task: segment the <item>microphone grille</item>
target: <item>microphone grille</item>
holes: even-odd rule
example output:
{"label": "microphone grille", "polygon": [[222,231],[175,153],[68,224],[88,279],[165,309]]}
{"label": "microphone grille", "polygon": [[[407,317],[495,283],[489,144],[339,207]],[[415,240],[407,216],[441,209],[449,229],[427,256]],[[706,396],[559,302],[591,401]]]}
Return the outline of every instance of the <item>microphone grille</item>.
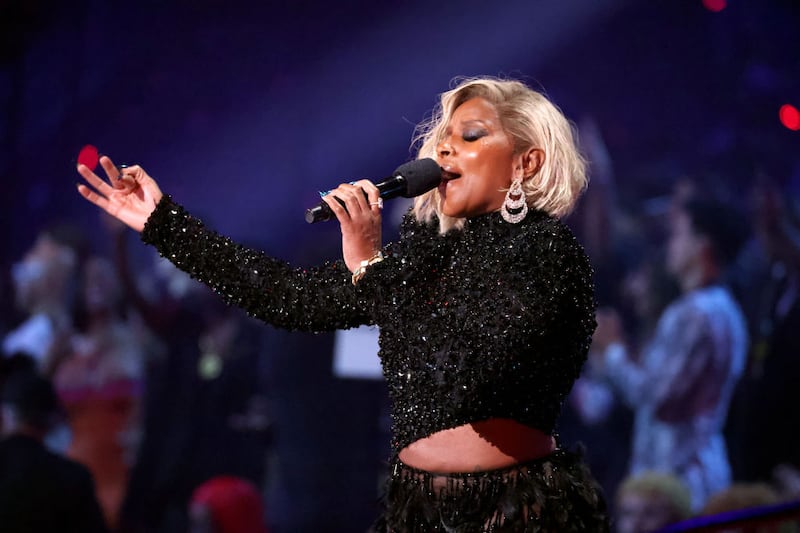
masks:
{"label": "microphone grille", "polygon": [[441,180],[441,168],[432,158],[425,158],[408,162],[398,167],[392,175],[403,177],[406,183],[405,192],[400,195],[407,198],[412,198],[421,195],[437,186]]}

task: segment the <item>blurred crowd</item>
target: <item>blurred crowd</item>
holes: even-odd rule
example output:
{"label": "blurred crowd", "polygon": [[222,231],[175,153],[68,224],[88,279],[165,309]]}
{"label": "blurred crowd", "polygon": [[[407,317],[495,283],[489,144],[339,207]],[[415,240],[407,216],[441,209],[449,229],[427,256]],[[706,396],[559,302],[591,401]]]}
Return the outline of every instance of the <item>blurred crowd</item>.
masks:
{"label": "blurred crowd", "polygon": [[[800,449],[794,441],[800,419],[791,409],[800,372],[800,346],[795,332],[800,320],[800,221],[787,176],[770,175],[756,166],[746,180],[724,179],[710,175],[672,175],[664,195],[623,202],[599,128],[589,121],[581,126],[581,140],[593,169],[593,181],[577,214],[570,221],[595,264],[598,302],[597,327],[587,364],[567,403],[561,425],[562,442],[580,442],[614,509],[614,524],[620,533],[651,531],[690,517],[799,499]],[[784,524],[782,529],[729,529],[733,531],[794,531],[795,524]]]}
{"label": "blurred crowd", "polygon": [[[598,126],[588,120],[580,125],[581,142],[592,169],[592,182],[577,211],[568,220],[595,264],[598,305],[597,328],[589,359],[564,408],[558,437],[564,447],[580,446],[606,493],[618,533],[647,532],[690,517],[800,499],[800,449],[794,441],[800,426],[792,401],[800,379],[799,337],[794,334],[800,326],[800,218],[784,177],[753,171],[751,190],[729,190],[725,182],[704,176],[673,176],[670,195],[624,201]],[[23,257],[17,258],[0,284],[2,439],[0,443],[0,527],[3,531],[266,532],[270,514],[263,504],[272,431],[266,326],[256,324],[160,258],[147,268],[132,268],[125,229],[104,218],[111,254],[94,254],[83,229],[64,224],[43,227]],[[797,531],[791,523],[752,531]]]}
{"label": "blurred crowd", "polygon": [[266,356],[264,328],[223,303],[212,293],[159,258],[144,278],[134,274],[127,252],[124,229],[105,219],[114,251],[109,258],[91,253],[85,235],[77,228],[64,224],[43,228],[29,250],[10,269],[11,288],[2,297],[15,300],[17,323],[4,317],[0,384],[3,440],[0,446],[0,531],[130,531],[265,532],[263,496],[271,428],[264,360]]}

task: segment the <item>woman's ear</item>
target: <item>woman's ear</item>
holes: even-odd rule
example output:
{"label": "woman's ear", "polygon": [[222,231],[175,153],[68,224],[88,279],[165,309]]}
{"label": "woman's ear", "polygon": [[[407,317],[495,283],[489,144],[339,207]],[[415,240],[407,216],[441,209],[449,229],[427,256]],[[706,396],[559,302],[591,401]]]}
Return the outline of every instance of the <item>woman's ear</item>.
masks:
{"label": "woman's ear", "polygon": [[545,161],[545,152],[539,148],[532,147],[521,154],[522,158],[521,162],[522,164],[523,176],[526,178],[530,178],[538,173]]}

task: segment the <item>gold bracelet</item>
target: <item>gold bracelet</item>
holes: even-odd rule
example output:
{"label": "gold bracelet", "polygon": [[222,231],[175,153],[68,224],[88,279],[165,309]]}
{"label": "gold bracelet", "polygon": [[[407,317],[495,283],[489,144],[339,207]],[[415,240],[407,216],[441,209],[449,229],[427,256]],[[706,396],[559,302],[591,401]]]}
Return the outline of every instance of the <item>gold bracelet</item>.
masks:
{"label": "gold bracelet", "polygon": [[384,256],[382,252],[378,250],[378,252],[368,259],[361,261],[358,267],[353,271],[351,280],[354,285],[365,275],[368,267],[383,260]]}

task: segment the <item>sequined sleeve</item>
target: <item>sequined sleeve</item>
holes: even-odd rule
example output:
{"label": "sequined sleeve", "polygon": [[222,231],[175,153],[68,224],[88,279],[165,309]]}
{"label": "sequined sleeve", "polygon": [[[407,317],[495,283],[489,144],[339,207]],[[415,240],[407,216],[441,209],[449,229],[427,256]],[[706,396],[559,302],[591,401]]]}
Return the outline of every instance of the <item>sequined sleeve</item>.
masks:
{"label": "sequined sleeve", "polygon": [[356,291],[352,285],[349,272],[341,261],[307,269],[293,269],[286,263],[270,257],[261,252],[237,244],[230,239],[206,228],[203,223],[165,195],[149,218],[141,235],[144,242],[155,246],[159,253],[196,279],[209,286],[228,303],[242,308],[251,315],[275,326],[291,330],[328,331],[373,323],[363,291]]}

